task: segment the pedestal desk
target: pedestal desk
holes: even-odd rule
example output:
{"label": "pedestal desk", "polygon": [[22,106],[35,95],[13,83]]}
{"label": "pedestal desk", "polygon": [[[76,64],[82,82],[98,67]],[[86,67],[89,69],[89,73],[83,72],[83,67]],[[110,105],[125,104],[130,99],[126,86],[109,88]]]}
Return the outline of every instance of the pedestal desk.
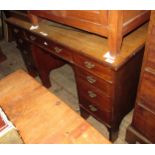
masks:
{"label": "pedestal desk", "polygon": [[66,63],[70,64],[75,72],[75,77],[77,85],[81,115],[86,119],[90,114],[103,123],[108,128],[110,135],[110,140],[114,141],[117,138],[119,126],[123,117],[132,109],[134,105],[138,81],[140,72],[147,29],[147,24],[143,25],[128,35],[123,39],[121,49],[115,58],[113,59],[106,57],[109,52],[108,39],[100,36],[96,35],[77,29],[60,25],[56,23],[44,21],[39,22],[39,27],[33,30],[34,26],[30,23],[13,17],[6,20],[13,32],[17,43],[20,49],[25,49],[25,45],[29,48],[29,52],[25,52],[25,55],[32,54],[33,60],[44,86],[48,87],[52,86],[49,80],[49,75],[50,71],[61,66]]}

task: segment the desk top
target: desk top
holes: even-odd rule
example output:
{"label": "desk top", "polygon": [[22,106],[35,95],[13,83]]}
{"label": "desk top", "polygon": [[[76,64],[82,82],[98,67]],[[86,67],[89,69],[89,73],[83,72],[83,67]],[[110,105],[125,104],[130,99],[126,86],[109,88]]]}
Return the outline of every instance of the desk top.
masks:
{"label": "desk top", "polygon": [[20,135],[25,143],[82,143],[80,144],[87,143],[99,143],[106,144],[111,143],[94,128],[56,96],[51,93],[45,88],[22,70],[19,70],[9,75],[0,81],[0,105],[9,118],[13,123],[19,131]]}
{"label": "desk top", "polygon": [[[30,28],[32,25],[31,23],[12,17],[6,20],[7,22],[20,27],[27,30],[49,39],[73,50],[84,54],[93,58],[111,67],[116,70],[120,67],[132,57],[135,53],[139,51],[139,49],[144,47],[145,42],[146,38],[148,24],[147,23],[142,26],[131,33],[125,37],[124,37],[120,54],[116,57],[114,62],[112,63],[108,63],[103,56],[107,53],[109,49],[108,46],[108,39],[100,36],[96,35],[90,33],[65,26],[65,28],[62,26],[58,26],[58,24],[47,24],[47,22],[43,21],[44,22],[40,22],[39,27],[38,29],[30,30]],[[40,32],[42,32],[48,36],[46,36],[42,35]]]}

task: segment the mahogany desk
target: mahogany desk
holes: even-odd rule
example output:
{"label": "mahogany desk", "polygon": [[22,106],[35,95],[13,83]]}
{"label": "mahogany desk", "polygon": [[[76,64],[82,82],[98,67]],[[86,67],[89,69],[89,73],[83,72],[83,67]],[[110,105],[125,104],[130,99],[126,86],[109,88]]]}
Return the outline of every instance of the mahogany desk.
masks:
{"label": "mahogany desk", "polygon": [[[119,126],[123,117],[132,109],[134,105],[142,59],[147,30],[147,24],[143,25],[128,35],[123,39],[122,46],[120,53],[114,60],[108,59],[103,56],[108,53],[108,42],[106,38],[91,34],[83,31],[53,23],[41,22],[38,29],[30,30],[32,24],[23,20],[15,18],[10,18],[6,20],[8,24],[13,31],[17,44],[20,49],[26,63],[29,73],[33,74],[33,68],[36,68],[42,81],[44,86],[49,87],[51,86],[49,75],[50,71],[61,66],[65,63],[69,63],[73,68],[75,72],[75,77],[77,85],[81,115],[86,119],[90,114],[103,123],[108,128],[110,140],[114,141],[118,135]],[[33,57],[29,58],[31,54]]]}
{"label": "mahogany desk", "polygon": [[22,70],[19,70],[9,75],[0,81],[0,105],[9,118],[13,123],[19,131],[24,143],[34,143],[32,144],[41,143],[82,143],[80,144],[87,143],[92,143],[109,144],[110,142],[105,138],[96,130],[81,117],[69,107],[62,101],[50,92],[40,84]]}

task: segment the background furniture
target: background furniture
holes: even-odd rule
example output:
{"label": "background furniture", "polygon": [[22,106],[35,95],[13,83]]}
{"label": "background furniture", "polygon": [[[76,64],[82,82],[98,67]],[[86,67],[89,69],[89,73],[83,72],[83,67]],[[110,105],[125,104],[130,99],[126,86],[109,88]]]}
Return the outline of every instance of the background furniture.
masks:
{"label": "background furniture", "polygon": [[91,32],[106,37],[108,37],[108,42],[110,54],[114,57],[118,54],[119,54],[122,42],[124,36],[147,21],[148,21],[150,15],[150,11],[145,10],[92,10],[50,10],[42,11],[36,10],[34,11],[29,11],[29,16],[31,20],[34,25],[38,25],[38,18],[36,17],[40,17],[58,22],[59,23],[65,24],[71,26]]}
{"label": "background furniture", "polygon": [[59,144],[62,143],[78,143],[82,144],[87,143],[109,144],[110,142],[105,138],[96,130],[75,112],[70,108],[62,101],[51,93],[23,71],[19,70],[9,75],[0,81],[0,104],[6,114],[16,127],[18,130],[24,142],[24,143],[35,144],[42,143],[40,144],[51,143]]}
{"label": "background furniture", "polygon": [[133,120],[130,126],[128,127],[126,135],[126,141],[129,143],[134,143],[138,142],[143,143],[155,143],[155,11],[151,11],[151,17],[149,27],[147,40],[146,45],[145,53],[142,71],[141,75],[141,79],[139,85],[139,89],[136,101],[136,106],[134,111]]}

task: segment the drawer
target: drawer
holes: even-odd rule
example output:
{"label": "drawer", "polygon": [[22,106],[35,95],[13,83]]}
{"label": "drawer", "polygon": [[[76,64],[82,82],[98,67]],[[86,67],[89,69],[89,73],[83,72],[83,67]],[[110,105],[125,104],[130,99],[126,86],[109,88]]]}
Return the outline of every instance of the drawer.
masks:
{"label": "drawer", "polygon": [[50,52],[55,55],[57,55],[57,56],[70,62],[72,62],[72,51],[69,50],[60,45],[57,44],[49,40],[39,36],[37,36],[31,33],[27,33],[27,38],[32,42],[36,44],[36,45],[41,47],[42,48],[43,48],[49,52]]}
{"label": "drawer", "polygon": [[77,85],[78,85],[77,87],[79,88],[78,91],[79,98],[81,98],[81,97],[86,99],[90,102],[97,106],[98,108],[103,110],[110,111],[112,110],[111,99],[112,98],[108,97],[95,87],[90,85],[86,83],[81,79],[79,78],[77,81]]}
{"label": "drawer", "polygon": [[23,30],[17,27],[13,26],[12,27],[12,31],[14,35],[15,38],[24,38],[24,34]]}
{"label": "drawer", "polygon": [[138,131],[152,142],[155,143],[155,114],[151,113],[153,112],[148,111],[142,107],[137,105],[135,109],[133,120],[133,125],[137,131]]}
{"label": "drawer", "polygon": [[155,76],[150,73],[145,71],[143,75],[142,83],[140,89],[140,97],[142,104],[143,104],[154,111],[155,111]]}
{"label": "drawer", "polygon": [[80,78],[81,79],[86,83],[95,87],[98,89],[100,89],[105,95],[110,96],[111,96],[112,92],[112,84],[111,84],[100,78],[91,73],[90,73],[83,69],[76,67],[75,66],[76,78],[78,79]]}
{"label": "drawer", "polygon": [[101,78],[102,78],[108,82],[111,83],[113,82],[113,72],[110,68],[110,67],[105,66],[102,64],[96,61],[89,58],[90,57],[83,56],[77,53],[74,53],[73,57],[74,59],[74,61],[78,66],[83,68],[84,69],[85,69],[90,72],[100,77]]}
{"label": "drawer", "polygon": [[95,105],[90,102],[84,98],[79,99],[81,100],[80,103],[80,107],[85,110],[93,116],[98,120],[107,124],[108,124],[109,127],[111,124],[111,116],[112,118],[111,112],[103,110],[102,110]]}

